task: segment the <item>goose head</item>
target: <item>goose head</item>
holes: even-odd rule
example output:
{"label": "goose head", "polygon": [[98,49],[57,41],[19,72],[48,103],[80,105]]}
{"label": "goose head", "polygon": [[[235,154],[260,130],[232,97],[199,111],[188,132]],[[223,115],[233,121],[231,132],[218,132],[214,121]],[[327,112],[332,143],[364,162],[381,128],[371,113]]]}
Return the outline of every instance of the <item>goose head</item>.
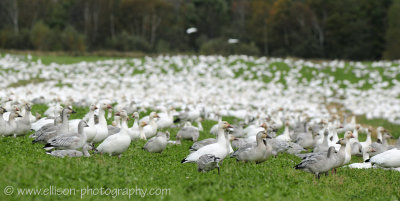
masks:
{"label": "goose head", "polygon": [[145,122],[141,122],[140,125],[140,127],[144,127],[148,124]]}
{"label": "goose head", "polygon": [[366,149],[362,150],[367,153],[371,153],[376,152],[376,149],[371,146],[367,146]]}
{"label": "goose head", "polygon": [[386,132],[383,134],[383,139],[393,139],[393,136]]}
{"label": "goose head", "polygon": [[134,112],[131,117],[135,119],[138,119],[139,117],[139,113],[138,112]]}
{"label": "goose head", "polygon": [[345,138],[347,139],[354,138],[352,131],[347,131],[344,135]]}
{"label": "goose head", "polygon": [[271,138],[267,135],[266,131],[259,131],[256,136],[256,137],[261,139],[266,138]]}
{"label": "goose head", "polygon": [[0,107],[0,108],[0,115],[4,114],[4,113],[8,111],[4,108],[2,107]]}
{"label": "goose head", "polygon": [[224,129],[222,130],[227,130],[231,128],[233,128],[229,123],[225,121],[221,121],[219,124],[219,128]]}
{"label": "goose head", "polygon": [[123,119],[127,120],[129,117],[126,111],[124,110],[121,111],[116,113],[116,116],[118,113],[118,117],[119,116]]}
{"label": "goose head", "polygon": [[153,118],[160,118],[159,115],[155,112],[151,112],[150,117]]}
{"label": "goose head", "polygon": [[89,109],[92,111],[94,111],[99,108],[94,104],[91,104]]}
{"label": "goose head", "polygon": [[104,111],[108,109],[112,109],[112,106],[109,104],[105,103],[101,103],[100,105],[100,109],[102,109]]}
{"label": "goose head", "polygon": [[11,112],[9,118],[9,120],[14,119],[18,117],[23,117],[17,112]]}
{"label": "goose head", "polygon": [[62,112],[62,114],[64,114],[68,115],[74,113],[75,113],[77,112],[73,110],[71,106],[67,107],[65,107]]}
{"label": "goose head", "polygon": [[348,141],[343,138],[340,138],[337,142],[336,144],[345,145],[346,145],[347,142]]}
{"label": "goose head", "polygon": [[85,122],[87,121],[81,120],[78,125],[78,129],[79,128],[89,127],[87,123]]}
{"label": "goose head", "polygon": [[186,121],[184,125],[184,127],[187,127],[192,126],[192,125],[190,121]]}
{"label": "goose head", "polygon": [[25,103],[24,106],[26,111],[31,111],[31,105],[29,103]]}

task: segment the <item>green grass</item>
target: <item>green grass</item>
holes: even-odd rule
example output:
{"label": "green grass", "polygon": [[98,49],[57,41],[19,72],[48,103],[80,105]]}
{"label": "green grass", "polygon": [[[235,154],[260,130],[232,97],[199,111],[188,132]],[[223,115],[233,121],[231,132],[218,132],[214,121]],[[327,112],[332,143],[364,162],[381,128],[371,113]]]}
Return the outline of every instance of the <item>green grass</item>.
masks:
{"label": "green grass", "polygon": [[[275,158],[271,158],[262,164],[246,163],[239,163],[231,158],[225,159],[221,165],[221,175],[217,174],[216,170],[208,173],[198,173],[196,164],[181,164],[180,161],[189,153],[188,149],[193,142],[183,141],[181,146],[171,145],[161,154],[149,153],[141,149],[145,142],[135,140],[121,158],[95,154],[88,158],[55,158],[47,155],[40,144],[31,144],[31,140],[26,136],[17,138],[7,137],[0,138],[0,158],[1,174],[0,183],[2,188],[12,185],[17,193],[16,188],[48,188],[52,186],[58,188],[77,188],[75,196],[58,196],[54,195],[42,196],[21,196],[0,194],[0,200],[80,200],[80,189],[93,188],[108,188],[112,189],[121,188],[170,188],[170,194],[162,196],[147,196],[143,198],[135,194],[131,199],[152,200],[295,200],[395,200],[400,198],[400,192],[398,187],[400,183],[400,172],[388,171],[378,169],[358,170],[344,168],[339,168],[336,175],[323,176],[320,180],[314,180],[313,175],[292,168],[301,161],[293,155],[282,154]],[[214,137],[207,132],[216,122],[207,120],[202,123],[206,132],[201,132],[200,139]],[[88,195],[83,198],[90,200],[111,200],[112,196],[92,196]],[[74,108],[78,112],[70,118],[82,118],[87,111],[87,108]],[[44,105],[35,105],[31,108],[33,113],[38,112],[42,114],[48,107]],[[128,196],[118,195],[115,200],[128,200]],[[169,129],[174,140],[178,128]],[[352,158],[352,162],[362,162],[361,157]],[[229,117],[223,119],[235,122],[234,118]]]}

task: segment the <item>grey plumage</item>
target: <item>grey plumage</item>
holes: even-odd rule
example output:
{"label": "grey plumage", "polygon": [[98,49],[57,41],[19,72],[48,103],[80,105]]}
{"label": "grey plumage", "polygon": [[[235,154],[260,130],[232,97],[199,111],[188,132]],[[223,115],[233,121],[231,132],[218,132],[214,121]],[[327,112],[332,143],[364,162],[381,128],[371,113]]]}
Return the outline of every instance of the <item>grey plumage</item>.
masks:
{"label": "grey plumage", "polygon": [[120,132],[121,129],[118,127],[110,125],[107,126],[108,130],[108,135],[112,135]]}
{"label": "grey plumage", "polygon": [[193,145],[189,148],[191,152],[197,151],[198,150],[202,147],[207,145],[212,144],[217,142],[217,139],[213,138],[209,138],[193,143]]}
{"label": "grey plumage", "polygon": [[216,168],[218,168],[218,174],[220,174],[220,169],[219,165],[220,159],[221,158],[215,157],[215,155],[210,154],[207,154],[200,156],[196,163],[197,163],[198,167],[198,171],[201,172],[207,172],[212,170]]}
{"label": "grey plumage", "polygon": [[160,132],[158,132],[156,136],[147,141],[143,148],[145,150],[152,153],[161,153],[166,147],[168,143],[168,138],[169,140],[170,133],[167,131],[166,133]]}
{"label": "grey plumage", "polygon": [[199,129],[196,127],[192,126],[190,122],[186,122],[184,126],[184,127],[181,128],[176,135],[176,138],[177,144],[180,144],[183,139],[193,140],[195,142],[198,140],[199,136]]}
{"label": "grey plumage", "polygon": [[306,172],[313,173],[319,180],[320,174],[321,173],[326,173],[335,166],[336,162],[335,158],[334,160],[335,154],[335,149],[332,145],[331,148],[330,146],[326,155],[322,155],[318,154],[312,157],[307,158],[305,159],[300,163],[293,168],[298,169],[300,169]]}
{"label": "grey plumage", "polygon": [[[31,138],[35,138],[42,134],[43,133],[49,131],[54,127],[60,124],[61,122],[61,118],[59,115],[57,118],[53,118],[54,122],[53,123],[49,123],[44,125],[38,130],[34,133],[29,136]],[[50,119],[52,118],[48,118],[46,119]]]}
{"label": "grey plumage", "polygon": [[83,131],[84,127],[88,127],[87,123],[85,121],[81,120],[78,125],[78,133],[66,133],[63,135],[61,135],[51,138],[44,147],[46,150],[50,150],[54,148],[59,149],[75,149],[75,150],[80,148],[83,147],[86,142],[86,136],[84,132]]}
{"label": "grey plumage", "polygon": [[85,144],[81,151],[75,150],[56,150],[49,152],[45,152],[48,154],[56,157],[63,158],[67,156],[70,157],[80,157],[84,156],[86,157],[90,157],[88,150],[94,148],[91,145],[87,144]]}

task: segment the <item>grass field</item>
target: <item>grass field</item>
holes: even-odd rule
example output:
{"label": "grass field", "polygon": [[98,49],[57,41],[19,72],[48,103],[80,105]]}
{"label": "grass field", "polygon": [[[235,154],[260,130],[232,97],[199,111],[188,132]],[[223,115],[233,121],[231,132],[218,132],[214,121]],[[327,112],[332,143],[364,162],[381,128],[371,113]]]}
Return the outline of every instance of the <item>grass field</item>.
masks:
{"label": "grass field", "polygon": [[[185,141],[180,146],[168,145],[167,149],[161,154],[153,154],[142,150],[143,141],[133,142],[128,150],[120,158],[94,154],[88,158],[55,158],[46,154],[41,145],[37,144],[32,145],[30,137],[26,136],[17,138],[4,137],[0,138],[0,160],[1,172],[0,185],[4,189],[9,186],[14,187],[13,195],[0,194],[0,200],[81,200],[81,189],[131,189],[169,189],[167,194],[162,196],[150,195],[142,197],[136,193],[129,199],[153,200],[320,200],[400,200],[400,172],[377,169],[358,170],[346,168],[339,168],[336,175],[323,176],[319,181],[315,180],[313,175],[293,168],[300,161],[297,157],[283,153],[276,158],[270,158],[265,162],[257,165],[252,163],[239,163],[231,158],[225,159],[221,165],[221,175],[217,174],[216,170],[208,173],[198,173],[196,164],[181,164],[180,161],[189,153],[188,149],[193,142]],[[45,189],[51,186],[57,188],[71,188],[77,190],[71,195],[17,195],[20,189]],[[395,136],[399,136],[400,127],[385,120],[381,119],[368,120],[360,115],[357,119],[360,123],[376,126],[382,125],[388,128]],[[43,63],[73,63],[81,61],[92,61],[98,58],[62,57],[50,57],[41,57]],[[129,196],[121,194],[117,196],[112,195],[109,190],[109,195],[82,195],[85,200],[111,200],[114,196],[116,200],[128,200]],[[207,120],[202,123],[205,131],[200,133],[200,140],[214,136],[207,133],[216,122]],[[71,119],[82,118],[87,112],[88,108],[76,108],[77,113],[71,116]],[[48,107],[44,105],[33,105],[32,113],[38,112],[42,114]],[[169,129],[171,135],[171,139],[175,139],[177,128]],[[362,162],[362,157],[353,157],[351,162]],[[223,119],[233,124],[236,119],[228,117]],[[304,77],[311,77],[308,71],[304,71]],[[360,140],[365,139],[365,135],[361,134]],[[133,125],[131,119],[129,125]]]}

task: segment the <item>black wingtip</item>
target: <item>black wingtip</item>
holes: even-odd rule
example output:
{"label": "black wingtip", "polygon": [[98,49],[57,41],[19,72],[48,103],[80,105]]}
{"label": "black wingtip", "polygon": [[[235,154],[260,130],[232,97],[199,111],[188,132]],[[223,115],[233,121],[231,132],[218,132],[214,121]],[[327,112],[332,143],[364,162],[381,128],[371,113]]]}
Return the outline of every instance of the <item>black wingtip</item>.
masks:
{"label": "black wingtip", "polygon": [[188,160],[184,159],[180,162],[183,163],[188,162],[186,161]]}
{"label": "black wingtip", "polygon": [[367,159],[363,162],[370,162],[370,159]]}
{"label": "black wingtip", "polygon": [[43,148],[51,147],[51,144],[49,143],[47,143]]}
{"label": "black wingtip", "polygon": [[38,142],[36,140],[32,140],[32,144],[34,144]]}

